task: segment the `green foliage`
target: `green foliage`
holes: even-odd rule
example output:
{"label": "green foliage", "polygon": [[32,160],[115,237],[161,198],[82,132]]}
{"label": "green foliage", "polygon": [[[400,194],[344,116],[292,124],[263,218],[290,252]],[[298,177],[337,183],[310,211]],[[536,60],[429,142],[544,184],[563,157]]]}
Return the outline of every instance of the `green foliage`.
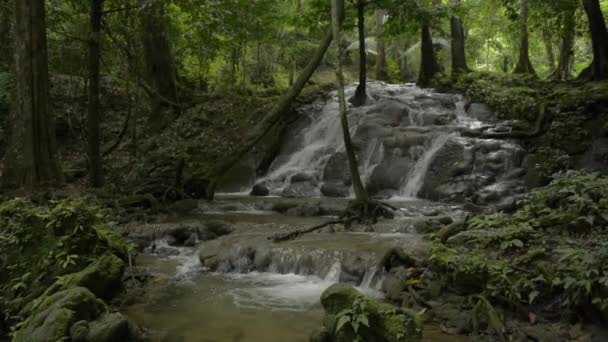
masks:
{"label": "green foliage", "polygon": [[126,258],[130,246],[113,232],[105,223],[106,219],[103,211],[88,198],[74,198],[52,203],[48,206],[37,206],[26,200],[17,198],[0,204],[0,248],[3,252],[0,258],[0,306],[7,310],[7,317],[11,317],[21,309],[23,305],[43,292],[57,277],[80,270],[105,252],[110,251]]}
{"label": "green foliage", "polygon": [[574,310],[584,305],[593,305],[602,310],[608,309],[608,240],[608,177],[588,173],[571,171],[559,175],[550,185],[532,191],[522,204],[521,208],[513,214],[501,214],[481,215],[468,220],[467,231],[459,234],[469,237],[466,245],[461,244],[458,235],[447,241],[451,248],[440,244],[433,244],[431,261],[435,268],[450,278],[453,284],[484,295],[503,304],[510,303],[516,306],[533,304],[538,305],[549,305],[557,299],[565,310]]}
{"label": "green foliage", "polygon": [[361,297],[356,297],[353,301],[352,308],[342,310],[337,314],[336,319],[335,334],[343,334],[351,337],[353,341],[361,342],[365,340],[360,333],[360,329],[369,328],[369,319],[366,307],[366,301]]}

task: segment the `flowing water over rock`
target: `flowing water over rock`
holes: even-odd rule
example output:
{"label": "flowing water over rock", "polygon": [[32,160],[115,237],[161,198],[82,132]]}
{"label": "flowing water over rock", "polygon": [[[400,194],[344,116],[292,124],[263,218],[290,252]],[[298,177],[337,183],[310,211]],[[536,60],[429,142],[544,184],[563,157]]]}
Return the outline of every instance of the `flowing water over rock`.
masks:
{"label": "flowing water over rock", "polygon": [[[466,111],[463,96],[437,93],[411,85],[391,85],[380,82],[371,82],[368,88],[375,100],[366,106],[349,109],[350,130],[357,150],[361,174],[371,193],[383,197],[417,197],[437,200],[459,202],[467,200],[483,205],[495,203],[508,196],[524,192],[525,150],[515,142],[462,137],[460,132],[475,130],[510,130],[504,123],[497,123],[494,114],[483,105],[474,104]],[[286,142],[266,175],[258,180],[256,187],[268,190],[271,195],[290,197],[310,197],[314,196],[345,197],[351,195],[351,181],[341,133],[336,94],[331,94],[329,99],[299,109],[302,117],[289,131],[290,141]],[[347,96],[354,92],[355,86],[346,89]]]}

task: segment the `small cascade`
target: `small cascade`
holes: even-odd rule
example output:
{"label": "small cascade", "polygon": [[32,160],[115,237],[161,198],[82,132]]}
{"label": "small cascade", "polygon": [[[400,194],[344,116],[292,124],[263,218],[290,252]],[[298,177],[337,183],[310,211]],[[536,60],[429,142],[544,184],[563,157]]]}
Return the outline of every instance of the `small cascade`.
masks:
{"label": "small cascade", "polygon": [[431,141],[430,146],[426,150],[419,158],[414,166],[409,173],[404,186],[400,193],[400,196],[408,198],[413,198],[417,197],[424,183],[424,178],[432,161],[433,161],[438,151],[452,138],[458,135],[454,133],[449,134],[441,134]]}

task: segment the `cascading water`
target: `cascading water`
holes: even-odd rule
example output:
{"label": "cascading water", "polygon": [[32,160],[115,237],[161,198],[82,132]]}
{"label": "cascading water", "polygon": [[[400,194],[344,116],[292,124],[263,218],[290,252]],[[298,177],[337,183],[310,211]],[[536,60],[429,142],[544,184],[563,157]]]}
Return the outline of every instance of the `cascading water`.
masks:
{"label": "cascading water", "polygon": [[431,141],[430,145],[420,157],[410,172],[403,188],[400,192],[400,196],[407,198],[413,198],[417,197],[423,185],[424,178],[433,159],[439,150],[452,138],[458,135],[454,133],[449,134],[442,134],[438,136]]}
{"label": "cascading water", "polygon": [[[515,143],[460,137],[463,130],[484,130],[493,125],[467,113],[464,97],[458,95],[437,93],[411,85],[391,85],[380,82],[370,82],[369,92],[375,100],[362,107],[348,109],[351,135],[358,152],[359,170],[372,195],[397,198],[405,197],[412,198],[422,195],[426,198],[436,200],[473,197],[475,193],[486,191],[488,194],[478,198],[496,198],[489,192],[501,190],[501,197],[508,188],[501,183],[512,169],[523,168],[524,150]],[[332,94],[329,99],[300,109],[301,114],[306,118],[295,125],[289,135],[294,137],[283,148],[271,166],[267,175],[257,181],[256,186],[263,185],[271,195],[287,197],[352,197],[351,180],[343,145],[336,95]],[[515,194],[523,188],[522,183],[513,184],[510,178],[508,184]],[[347,96],[354,92],[355,86],[346,88]],[[445,152],[448,145],[451,152]]]}

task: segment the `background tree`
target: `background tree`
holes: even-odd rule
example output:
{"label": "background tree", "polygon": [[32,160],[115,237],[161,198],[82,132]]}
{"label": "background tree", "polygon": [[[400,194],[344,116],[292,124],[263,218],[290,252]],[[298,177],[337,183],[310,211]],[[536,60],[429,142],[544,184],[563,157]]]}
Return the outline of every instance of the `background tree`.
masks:
{"label": "background tree", "polygon": [[584,8],[588,18],[590,32],[592,41],[593,57],[593,61],[591,67],[591,79],[598,80],[608,79],[608,33],[601,8],[600,7],[600,0],[583,0]]}
{"label": "background tree", "polygon": [[104,181],[102,160],[100,148],[100,102],[99,98],[100,94],[100,70],[101,48],[101,25],[102,21],[104,0],[91,0],[90,21],[89,54],[89,81],[88,104],[88,114],[87,118],[89,178],[92,187],[99,187],[103,186]]}
{"label": "background tree", "polygon": [[16,82],[15,91],[15,99],[11,113],[10,122],[10,146],[5,157],[2,185],[7,188],[14,188],[23,186],[30,187],[45,185],[55,185],[61,182],[62,176],[55,154],[54,122],[49,110],[49,90],[45,7],[44,0],[24,0],[15,2],[15,78]]}
{"label": "background tree", "polygon": [[[461,17],[454,12],[450,17],[451,41],[452,63],[452,72],[453,76],[457,76],[469,70],[466,59],[466,46],[465,39],[466,41],[464,26]],[[451,0],[451,4],[456,6],[460,5],[460,0]]]}
{"label": "background tree", "polygon": [[536,75],[535,71],[530,60],[529,53],[529,34],[528,17],[529,15],[528,0],[520,0],[519,25],[520,33],[519,42],[519,59],[514,71],[516,73],[531,74]]}
{"label": "background tree", "polygon": [[355,106],[359,106],[364,105],[367,101],[367,89],[366,85],[367,81],[367,51],[365,38],[365,8],[367,4],[365,0],[356,0],[355,6],[357,14],[357,27],[359,46],[359,83],[356,89],[354,96],[350,101]]}

